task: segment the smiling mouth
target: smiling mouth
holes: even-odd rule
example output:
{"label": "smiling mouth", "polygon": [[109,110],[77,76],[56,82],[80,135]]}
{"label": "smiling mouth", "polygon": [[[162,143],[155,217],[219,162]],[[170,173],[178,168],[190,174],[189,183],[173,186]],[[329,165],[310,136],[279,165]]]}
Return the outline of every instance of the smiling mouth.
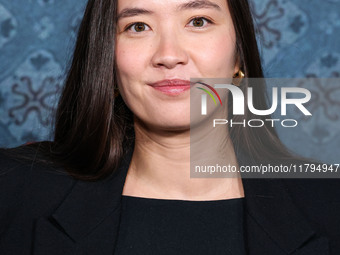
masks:
{"label": "smiling mouth", "polygon": [[190,89],[191,85],[190,81],[186,80],[174,79],[169,79],[160,81],[150,84],[150,86],[154,88],[156,90],[168,95],[175,96],[179,95]]}

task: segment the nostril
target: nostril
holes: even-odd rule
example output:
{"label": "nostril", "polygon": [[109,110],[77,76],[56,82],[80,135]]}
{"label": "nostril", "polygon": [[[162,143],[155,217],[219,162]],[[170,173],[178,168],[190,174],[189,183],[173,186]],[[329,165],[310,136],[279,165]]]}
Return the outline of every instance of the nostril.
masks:
{"label": "nostril", "polygon": [[187,58],[186,54],[180,54],[176,55],[172,54],[173,55],[168,54],[167,55],[157,56],[154,57],[153,61],[153,65],[157,67],[161,67],[168,68],[170,69],[175,67],[178,65],[183,65],[187,64],[188,60],[188,56]]}
{"label": "nostril", "polygon": [[185,63],[186,62],[179,60],[175,59],[171,59],[167,58],[169,59],[164,59],[158,63],[157,64],[158,67],[173,68],[178,65],[184,65]]}
{"label": "nostril", "polygon": [[164,41],[165,39],[164,40],[159,42],[159,44],[157,48],[155,48],[154,54],[152,58],[152,62],[153,66],[158,67],[162,67],[170,69],[175,67],[178,65],[184,65],[188,63],[188,55],[186,49],[177,41],[173,38],[166,38],[167,41]]}

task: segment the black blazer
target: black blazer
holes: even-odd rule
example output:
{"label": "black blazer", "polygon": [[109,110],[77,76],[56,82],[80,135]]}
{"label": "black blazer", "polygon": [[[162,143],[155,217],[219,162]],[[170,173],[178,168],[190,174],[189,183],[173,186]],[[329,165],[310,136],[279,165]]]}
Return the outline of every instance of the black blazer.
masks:
{"label": "black blazer", "polygon": [[[120,165],[119,170],[111,177],[103,181],[91,182],[79,181],[72,178],[61,169],[55,169],[33,161],[21,162],[0,153],[0,254],[5,255],[9,254],[14,255],[28,254],[43,255],[65,255],[72,254],[79,255],[90,254],[113,255],[115,247],[120,219],[121,207],[121,196],[132,153],[132,147]],[[292,254],[299,255],[315,255],[340,254],[340,181],[336,179],[294,179],[243,179],[243,183],[245,195],[245,237],[248,254],[261,255],[269,254],[274,255]]]}

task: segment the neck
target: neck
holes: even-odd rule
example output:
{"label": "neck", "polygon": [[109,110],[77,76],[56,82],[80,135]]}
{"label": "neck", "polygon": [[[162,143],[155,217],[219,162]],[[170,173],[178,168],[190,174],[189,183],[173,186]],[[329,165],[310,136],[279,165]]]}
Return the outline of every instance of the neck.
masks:
{"label": "neck", "polygon": [[[216,200],[243,197],[243,191],[242,182],[238,175],[233,178],[211,178],[214,176],[207,174],[196,177],[206,177],[204,178],[189,178],[193,176],[193,170],[190,171],[190,167],[197,165],[201,166],[211,164],[217,160],[219,164],[237,166],[237,161],[232,143],[227,132],[227,128],[215,129],[211,133],[211,128],[207,129],[191,130],[189,129],[180,131],[156,130],[146,126],[135,117],[135,146],[132,159],[125,184],[123,194],[128,195],[155,198],[160,198],[190,200]],[[210,149],[208,154],[206,148],[214,148],[216,149]],[[223,136],[218,134],[223,132]],[[208,136],[204,130],[207,130]],[[219,139],[223,137],[226,139]]]}

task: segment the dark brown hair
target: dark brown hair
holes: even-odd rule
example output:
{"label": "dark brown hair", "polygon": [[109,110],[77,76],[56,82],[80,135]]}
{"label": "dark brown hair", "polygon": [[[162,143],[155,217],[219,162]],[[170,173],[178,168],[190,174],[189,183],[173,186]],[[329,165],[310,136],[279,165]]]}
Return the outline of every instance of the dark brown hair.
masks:
{"label": "dark brown hair", "polygon": [[[134,139],[132,114],[125,104],[120,96],[115,99],[113,93],[116,81],[114,48],[117,11],[117,0],[89,0],[79,30],[72,61],[58,107],[56,117],[54,142],[50,145],[50,150],[54,158],[61,162],[68,172],[79,179],[90,180],[97,180],[105,177],[114,172],[127,149]],[[251,12],[247,0],[227,0],[237,36],[236,47],[242,69],[247,77],[263,77],[261,64]],[[230,130],[232,139],[237,151],[240,148],[256,160],[260,160],[265,157],[291,157],[285,146],[280,141],[274,128],[267,124],[262,128],[252,128],[234,127]],[[267,109],[266,90],[264,85],[254,90],[254,106],[258,109]],[[244,118],[248,119],[255,117],[248,111]],[[245,84],[241,88],[245,91],[249,85]],[[232,107],[229,108],[231,115]]]}
{"label": "dark brown hair", "polygon": [[[247,110],[244,116],[233,116],[233,121],[237,122],[241,122],[245,119],[246,121],[252,119],[262,119],[265,124],[262,128],[236,127],[230,128],[230,135],[235,147],[236,152],[240,149],[255,161],[272,160],[272,161],[281,160],[285,160],[295,158],[292,154],[281,142],[276,131],[269,122],[263,120],[267,119],[271,119],[271,115],[263,116],[257,116]],[[252,78],[264,78],[255,32],[254,23],[249,4],[247,0],[227,0],[236,33],[236,49],[241,61],[240,65],[245,74],[245,77]],[[266,86],[264,80],[256,83],[256,88],[254,89],[253,102],[255,108],[261,110],[268,109],[268,104]],[[243,93],[247,97],[247,91],[250,84],[244,81],[241,86]],[[232,116],[232,99],[231,94],[228,101],[229,107],[229,116]]]}

